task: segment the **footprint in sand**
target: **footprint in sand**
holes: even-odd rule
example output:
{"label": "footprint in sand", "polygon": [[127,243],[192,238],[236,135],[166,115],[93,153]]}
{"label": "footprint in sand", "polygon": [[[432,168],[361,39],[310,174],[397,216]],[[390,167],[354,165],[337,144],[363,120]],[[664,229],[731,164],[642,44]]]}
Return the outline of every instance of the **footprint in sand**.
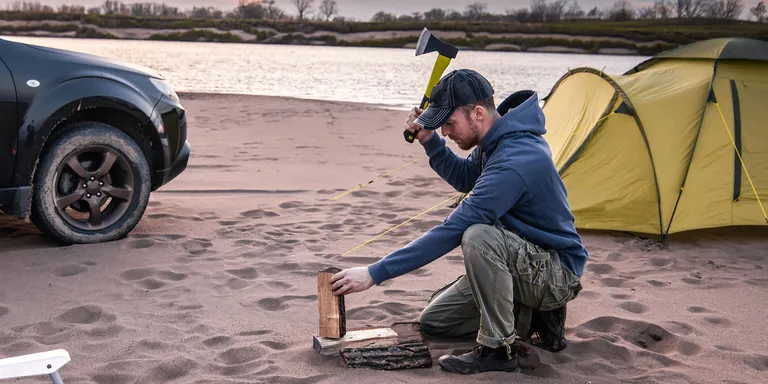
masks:
{"label": "footprint in sand", "polygon": [[670,266],[674,264],[674,261],[670,259],[659,258],[649,259],[649,263],[651,266],[658,267],[665,267]]}
{"label": "footprint in sand", "polygon": [[288,348],[288,345],[283,343],[272,341],[262,341],[261,344],[271,349],[276,351],[280,351],[284,350]]}
{"label": "footprint in sand", "polygon": [[628,279],[620,278],[604,278],[600,280],[602,284],[608,287],[616,288],[617,287],[621,287],[624,283],[628,281]]}
{"label": "footprint in sand", "polygon": [[750,279],[743,281],[747,284],[760,287],[768,287],[768,278],[759,278],[757,279]]}
{"label": "footprint in sand", "polygon": [[341,257],[340,259],[341,261],[348,262],[354,264],[358,264],[365,265],[373,263],[378,261],[381,258],[375,257],[370,257],[352,256],[349,256],[345,257]]}
{"label": "footprint in sand", "polygon": [[759,354],[750,354],[744,358],[744,363],[751,368],[758,371],[763,372],[768,371],[768,356]]}
{"label": "footprint in sand", "polygon": [[214,361],[224,365],[224,367],[216,367],[220,374],[227,376],[237,376],[246,374],[260,369],[269,363],[260,361],[266,354],[263,348],[256,346],[243,346],[230,348],[225,351],[220,353],[215,357]]}
{"label": "footprint in sand", "polygon": [[300,304],[305,304],[317,301],[317,295],[299,296],[286,295],[281,297],[260,298],[244,300],[241,304],[246,307],[258,307],[264,310],[274,312],[286,310],[292,307],[294,301]]}
{"label": "footprint in sand", "polygon": [[339,189],[331,190],[327,189],[323,189],[321,190],[317,190],[316,193],[326,195],[332,194],[345,191],[343,189]]}
{"label": "footprint in sand", "polygon": [[287,291],[293,288],[293,285],[292,285],[288,283],[277,281],[268,281],[264,283],[268,287],[273,290],[282,291]]}
{"label": "footprint in sand", "polygon": [[238,269],[230,270],[226,270],[226,272],[241,279],[249,280],[253,280],[259,277],[259,272],[255,268],[251,267]]}
{"label": "footprint in sand", "polygon": [[606,259],[607,261],[616,262],[622,262],[629,259],[629,256],[623,254],[618,252],[612,252],[607,255]]}
{"label": "footprint in sand", "polygon": [[203,340],[202,344],[208,348],[215,349],[225,348],[231,345],[235,342],[231,337],[225,336],[216,336]]}
{"label": "footprint in sand", "polygon": [[155,245],[156,241],[150,238],[144,238],[146,239],[142,239],[134,240],[128,243],[128,247],[134,249],[142,249],[149,248]]}
{"label": "footprint in sand", "polygon": [[719,327],[728,328],[732,326],[733,322],[730,320],[726,318],[722,317],[705,317],[704,316],[703,321],[708,324]]}
{"label": "footprint in sand", "polygon": [[[686,340],[672,333],[659,325],[638,320],[633,320],[610,316],[604,316],[595,318],[575,327],[574,331],[576,336],[585,340],[576,348],[583,352],[600,350],[604,348],[611,349],[619,348],[623,351],[615,351],[605,350],[600,353],[606,353],[605,358],[611,362],[619,356],[623,356],[627,363],[631,365],[633,360],[640,358],[654,358],[666,366],[670,363],[677,362],[666,356],[671,354],[678,353],[688,356],[698,354],[702,349],[700,345]],[[624,347],[615,342],[605,341],[616,337],[622,339],[642,349],[657,353],[653,355],[647,355],[628,350]],[[573,351],[578,355],[580,351]]]}
{"label": "footprint in sand", "polygon": [[161,362],[147,368],[148,373],[144,376],[140,377],[136,382],[164,382],[162,383],[172,382],[195,372],[199,366],[199,364],[193,360],[179,356],[174,357],[170,357],[161,361]]}
{"label": "footprint in sand", "polygon": [[667,286],[671,283],[654,280],[648,280],[647,282],[651,285],[655,287],[662,287]]}
{"label": "footprint in sand", "polygon": [[87,271],[88,269],[86,266],[78,264],[70,264],[68,265],[60,266],[54,270],[53,275],[57,277],[65,277],[74,276]]}
{"label": "footprint in sand", "polygon": [[246,217],[255,219],[259,219],[267,217],[276,217],[280,215],[274,212],[258,209],[254,209],[256,210],[252,210],[241,212],[240,215]]}
{"label": "footprint in sand", "polygon": [[55,320],[66,323],[77,324],[91,324],[99,321],[102,317],[106,317],[101,307],[97,305],[85,305],[70,309],[59,316],[55,318]]}
{"label": "footprint in sand", "polygon": [[193,238],[182,243],[182,247],[191,255],[197,255],[201,254],[205,252],[210,252],[209,248],[213,245],[211,241],[207,239],[199,238]]}
{"label": "footprint in sand", "polygon": [[613,273],[616,269],[614,267],[608,264],[596,264],[592,263],[587,265],[587,269],[591,272],[600,275]]}
{"label": "footprint in sand", "polygon": [[290,201],[279,204],[281,205],[278,206],[283,209],[290,209],[299,207],[303,205],[303,203],[298,201]]}
{"label": "footprint in sand", "polygon": [[692,313],[712,313],[714,312],[706,308],[698,306],[690,306],[692,307],[688,307],[687,310],[688,311]]}
{"label": "footprint in sand", "polygon": [[9,313],[10,311],[10,309],[9,308],[2,305],[0,305],[0,317],[1,317]]}
{"label": "footprint in sand", "polygon": [[641,314],[646,312],[648,311],[648,307],[638,302],[631,301],[627,301],[620,304],[619,307],[629,312],[637,314]]}
{"label": "footprint in sand", "polygon": [[77,263],[82,265],[89,266],[93,266],[97,265],[97,263],[93,261],[80,261]]}
{"label": "footprint in sand", "polygon": [[145,267],[141,268],[130,269],[120,273],[119,278],[124,281],[131,282],[135,282],[140,287],[147,290],[156,290],[165,286],[169,282],[177,282],[183,280],[189,276],[187,274],[164,270],[159,270],[155,268]]}
{"label": "footprint in sand", "polygon": [[219,217],[216,213],[212,212],[200,212],[199,214],[199,218],[204,220],[207,221],[215,220],[219,219]]}

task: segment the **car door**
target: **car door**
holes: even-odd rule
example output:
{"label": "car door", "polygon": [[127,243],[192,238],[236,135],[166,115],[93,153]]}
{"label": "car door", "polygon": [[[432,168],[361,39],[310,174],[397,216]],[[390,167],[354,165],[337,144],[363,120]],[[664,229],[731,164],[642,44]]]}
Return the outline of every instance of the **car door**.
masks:
{"label": "car door", "polygon": [[10,183],[14,170],[16,153],[18,129],[17,98],[14,82],[9,70],[2,60],[2,52],[0,52],[0,188],[7,187],[11,187]]}

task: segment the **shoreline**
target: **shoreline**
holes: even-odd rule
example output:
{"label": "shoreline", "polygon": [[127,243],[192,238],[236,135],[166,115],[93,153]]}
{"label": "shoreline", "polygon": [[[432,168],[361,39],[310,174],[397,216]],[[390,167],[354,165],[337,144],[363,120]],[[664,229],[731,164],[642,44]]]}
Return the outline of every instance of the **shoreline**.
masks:
{"label": "shoreline", "polygon": [[[267,26],[222,28],[209,26],[177,28],[106,27],[79,21],[41,20],[0,20],[0,34],[15,37],[49,37],[85,39],[142,40],[261,44],[386,48],[415,48],[421,30],[408,28],[351,32],[341,32],[312,28],[306,31],[283,31]],[[643,41],[634,40],[623,37],[594,35],[576,30],[572,33],[552,32],[501,32],[473,31],[439,27],[430,29],[435,35],[465,51],[559,53],[592,54],[614,56],[628,55],[647,56],[678,46],[660,38]]]}
{"label": "shoreline", "polygon": [[[289,96],[266,95],[243,93],[224,93],[197,91],[176,91],[177,94],[183,101],[185,97],[189,100],[207,97],[220,97],[225,98],[232,97],[236,98],[240,97],[258,99],[262,99],[265,101],[274,100],[278,100],[286,102],[297,102],[320,103],[329,104],[341,107],[361,107],[374,108],[386,111],[409,111],[411,107],[374,103],[341,100],[319,99]],[[418,103],[414,102],[415,107]]]}

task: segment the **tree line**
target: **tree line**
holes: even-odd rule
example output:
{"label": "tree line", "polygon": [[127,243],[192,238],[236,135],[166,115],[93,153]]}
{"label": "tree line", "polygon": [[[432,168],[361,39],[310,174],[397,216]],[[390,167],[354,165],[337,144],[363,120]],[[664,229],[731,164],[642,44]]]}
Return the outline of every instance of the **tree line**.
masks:
{"label": "tree line", "polygon": [[[697,19],[734,20],[743,18],[745,7],[743,0],[654,0],[654,4],[636,8],[630,0],[616,0],[612,5],[602,9],[596,6],[586,11],[582,9],[577,0],[533,0],[528,8],[508,9],[502,14],[487,13],[487,4],[482,2],[469,3],[463,11],[439,8],[403,15],[382,11],[376,13],[371,17],[370,22],[427,21],[503,21],[526,22],[552,22],[574,20],[610,20],[614,21],[672,19]],[[273,20],[307,20],[343,22],[347,21],[335,0],[291,0],[296,14],[290,14],[276,5],[274,0],[240,0],[232,10],[225,11],[209,6],[184,10],[163,3],[149,2],[127,3],[116,0],[106,0],[101,6],[88,8],[78,5],[60,5],[56,8],[36,2],[18,1],[6,4],[6,10],[14,12],[31,12],[83,14],[120,15],[143,17],[210,19],[231,18]],[[746,12],[746,19],[761,22],[768,21],[765,4],[762,0]]]}

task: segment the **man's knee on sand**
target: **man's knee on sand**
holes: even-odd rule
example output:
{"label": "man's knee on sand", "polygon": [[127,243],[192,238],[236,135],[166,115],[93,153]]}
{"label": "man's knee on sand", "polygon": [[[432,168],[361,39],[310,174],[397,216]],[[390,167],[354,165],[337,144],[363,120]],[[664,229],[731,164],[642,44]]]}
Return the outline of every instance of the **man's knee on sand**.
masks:
{"label": "man's knee on sand", "polygon": [[466,249],[467,245],[475,248],[486,249],[492,246],[498,231],[495,227],[485,224],[474,224],[464,231],[461,244],[463,249]]}

